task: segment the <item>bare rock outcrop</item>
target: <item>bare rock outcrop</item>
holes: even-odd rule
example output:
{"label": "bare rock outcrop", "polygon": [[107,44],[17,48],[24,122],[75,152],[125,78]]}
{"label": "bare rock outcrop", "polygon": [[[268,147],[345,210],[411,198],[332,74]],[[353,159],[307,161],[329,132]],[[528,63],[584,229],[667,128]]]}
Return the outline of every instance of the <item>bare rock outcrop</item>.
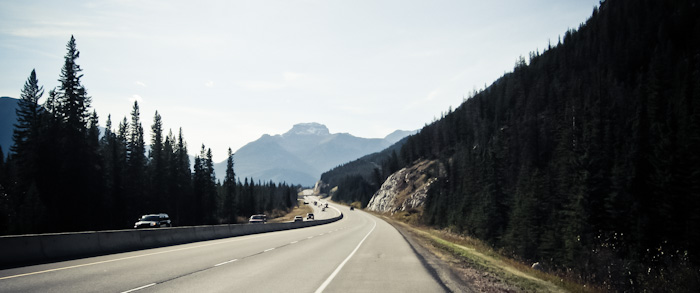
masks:
{"label": "bare rock outcrop", "polygon": [[371,211],[382,212],[391,212],[404,211],[422,206],[425,201],[430,186],[436,179],[429,174],[437,162],[433,161],[423,160],[409,167],[400,170],[393,174],[384,182],[379,190],[374,194],[366,208]]}

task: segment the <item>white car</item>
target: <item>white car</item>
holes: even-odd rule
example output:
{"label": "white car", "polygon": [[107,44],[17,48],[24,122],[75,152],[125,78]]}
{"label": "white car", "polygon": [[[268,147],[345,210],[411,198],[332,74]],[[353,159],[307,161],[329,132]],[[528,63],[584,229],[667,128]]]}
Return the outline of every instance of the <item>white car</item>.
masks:
{"label": "white car", "polygon": [[301,216],[295,216],[294,218],[294,222],[299,222],[303,221],[303,217]]}
{"label": "white car", "polygon": [[267,220],[267,219],[266,215],[262,214],[257,214],[259,215],[252,215],[249,220],[249,223],[252,224],[265,224]]}

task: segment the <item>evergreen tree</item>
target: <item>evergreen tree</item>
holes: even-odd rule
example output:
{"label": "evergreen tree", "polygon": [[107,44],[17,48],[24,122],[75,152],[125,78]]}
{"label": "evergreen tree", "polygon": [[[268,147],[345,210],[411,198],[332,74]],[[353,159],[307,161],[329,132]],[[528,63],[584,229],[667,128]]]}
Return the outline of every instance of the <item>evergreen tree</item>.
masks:
{"label": "evergreen tree", "polygon": [[127,202],[131,205],[129,210],[135,213],[132,217],[142,214],[155,212],[153,210],[154,201],[146,191],[146,184],[145,171],[146,165],[145,150],[144,133],[142,125],[140,121],[140,112],[138,102],[135,100],[131,114],[131,121],[128,135],[127,146],[127,196]]}
{"label": "evergreen tree", "polygon": [[195,224],[195,219],[193,205],[194,204],[192,194],[192,175],[190,169],[190,163],[187,149],[187,145],[184,139],[182,128],[180,128],[176,143],[174,149],[173,160],[172,164],[175,189],[173,196],[177,199],[178,205],[176,213],[181,221],[181,225],[190,224]]}
{"label": "evergreen tree", "polygon": [[64,63],[59,80],[60,86],[50,92],[48,103],[52,112],[46,130],[49,135],[43,136],[44,142],[42,151],[46,156],[47,166],[41,170],[46,173],[42,177],[49,176],[45,183],[38,184],[39,192],[45,200],[49,210],[49,217],[56,220],[51,222],[52,230],[61,231],[88,230],[96,229],[97,221],[83,221],[86,215],[83,211],[87,210],[89,218],[98,212],[93,195],[99,191],[94,182],[101,182],[101,175],[100,164],[96,162],[97,146],[89,141],[88,129],[91,113],[89,112],[90,100],[80,80],[82,76],[80,66],[75,63],[80,54],[76,47],[75,40],[72,35],[67,47],[68,51],[64,59]]}
{"label": "evergreen tree", "polygon": [[230,147],[228,150],[228,154],[225,177],[223,185],[224,198],[223,199],[222,217],[226,223],[236,223],[236,184],[234,168],[234,155]]}
{"label": "evergreen tree", "polygon": [[149,179],[149,189],[151,198],[155,201],[154,208],[159,211],[166,212],[167,206],[164,204],[166,200],[163,192],[166,174],[165,173],[165,162],[163,146],[162,121],[158,112],[156,110],[153,123],[151,127],[151,147],[149,153],[148,167]]}
{"label": "evergreen tree", "polygon": [[37,101],[44,95],[43,87],[39,86],[35,71],[33,70],[25,83],[21,93],[21,98],[16,109],[17,121],[14,126],[12,151],[20,169],[18,170],[20,178],[23,182],[31,181],[35,175],[32,171],[36,170],[38,155],[37,145],[39,141],[41,126],[41,108]]}
{"label": "evergreen tree", "polygon": [[81,73],[82,70],[76,62],[80,54],[76,46],[75,38],[72,35],[67,47],[68,51],[64,59],[65,61],[59,81],[61,83],[56,91],[59,107],[56,109],[62,122],[64,123],[68,134],[76,135],[85,133],[90,115],[89,110],[91,99],[87,95],[86,91],[80,80],[83,76]]}

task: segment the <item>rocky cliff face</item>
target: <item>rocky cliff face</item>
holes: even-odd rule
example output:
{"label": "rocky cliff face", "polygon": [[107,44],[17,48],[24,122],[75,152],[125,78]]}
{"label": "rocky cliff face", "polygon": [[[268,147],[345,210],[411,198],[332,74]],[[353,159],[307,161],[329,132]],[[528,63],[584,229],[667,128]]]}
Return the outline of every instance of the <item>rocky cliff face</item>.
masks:
{"label": "rocky cliff face", "polygon": [[417,163],[410,167],[404,168],[391,175],[382,185],[380,189],[373,196],[366,209],[379,212],[392,212],[403,211],[422,206],[425,201],[430,185],[437,179],[431,176],[430,172],[438,162],[425,160]]}

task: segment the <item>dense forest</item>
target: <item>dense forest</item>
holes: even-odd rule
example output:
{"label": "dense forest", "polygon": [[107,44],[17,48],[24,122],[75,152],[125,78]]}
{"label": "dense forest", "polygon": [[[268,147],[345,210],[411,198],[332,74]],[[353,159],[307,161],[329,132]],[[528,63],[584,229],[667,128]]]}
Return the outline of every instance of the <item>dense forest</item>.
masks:
{"label": "dense forest", "polygon": [[125,118],[114,129],[110,115],[106,120],[105,131],[101,134],[97,112],[91,110],[91,100],[81,82],[81,68],[76,62],[79,56],[75,40],[71,35],[57,89],[50,90],[43,104],[38,104],[45,92],[38,81],[35,71],[31,73],[22,90],[18,108],[12,147],[6,159],[0,148],[0,235],[131,228],[139,215],[151,213],[168,213],[175,225],[189,225],[235,223],[238,218],[258,213],[287,210],[297,204],[297,187],[284,184],[254,182],[252,178],[245,178],[243,183],[235,179],[233,154],[229,148],[225,180],[218,183],[214,173],[211,150],[202,145],[192,167],[181,128],[177,136],[171,132],[164,134],[162,119],[157,111],[154,116],[148,153],[138,103],[134,103],[130,119]]}
{"label": "dense forest", "polygon": [[323,173],[320,178],[321,182],[321,193],[330,194],[332,189],[337,186],[342,187],[333,192],[332,198],[334,201],[348,203],[359,202],[363,208],[367,206],[374,192],[379,189],[384,181],[393,173],[399,170],[399,159],[397,154],[408,138],[404,138],[386,149],[379,152],[364,156],[354,161],[343,164]]}
{"label": "dense forest", "polygon": [[400,151],[399,160],[402,167],[422,158],[439,160],[446,171],[434,170],[433,175],[440,178],[430,191],[422,214],[424,223],[479,238],[505,253],[526,261],[539,261],[550,269],[573,274],[580,278],[618,290],[640,291],[644,289],[672,290],[663,284],[674,284],[684,290],[700,288],[700,138],[700,1],[607,1],[595,8],[591,17],[576,30],[568,30],[556,44],[517,61],[514,70],[465,100],[463,104],[409,138]]}

